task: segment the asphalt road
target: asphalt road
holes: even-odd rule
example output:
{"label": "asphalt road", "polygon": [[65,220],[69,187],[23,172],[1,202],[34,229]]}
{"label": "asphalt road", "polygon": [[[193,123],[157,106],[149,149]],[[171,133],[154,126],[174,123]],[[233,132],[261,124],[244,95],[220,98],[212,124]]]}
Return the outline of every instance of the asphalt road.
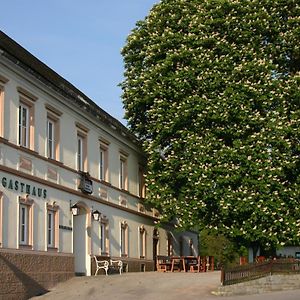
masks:
{"label": "asphalt road", "polygon": [[216,291],[220,283],[220,272],[196,273],[169,273],[148,272],[144,273],[125,273],[120,275],[81,277],[75,277],[68,281],[58,285],[50,292],[42,296],[31,298],[37,300],[42,300],[51,299],[55,300],[82,299],[130,300],[193,300],[197,299],[202,300],[261,300],[300,300],[300,290],[293,290],[276,292],[253,295],[226,297],[216,296],[211,294],[212,291]]}

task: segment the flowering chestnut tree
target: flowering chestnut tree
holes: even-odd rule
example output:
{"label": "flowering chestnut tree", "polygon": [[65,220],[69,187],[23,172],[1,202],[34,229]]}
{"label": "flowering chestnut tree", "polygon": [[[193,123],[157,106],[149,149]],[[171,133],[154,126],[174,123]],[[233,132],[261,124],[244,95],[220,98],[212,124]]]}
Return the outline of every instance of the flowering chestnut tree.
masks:
{"label": "flowering chestnut tree", "polygon": [[122,51],[125,65],[125,78],[121,85],[123,90],[123,100],[129,127],[143,142],[144,149],[148,155],[148,168],[146,179],[148,201],[161,211],[163,221],[169,221],[176,217],[178,227],[189,228],[197,226],[215,229],[229,237],[244,243],[259,243],[271,248],[300,242],[300,93],[300,0],[163,0],[153,7],[146,19],[137,23]]}

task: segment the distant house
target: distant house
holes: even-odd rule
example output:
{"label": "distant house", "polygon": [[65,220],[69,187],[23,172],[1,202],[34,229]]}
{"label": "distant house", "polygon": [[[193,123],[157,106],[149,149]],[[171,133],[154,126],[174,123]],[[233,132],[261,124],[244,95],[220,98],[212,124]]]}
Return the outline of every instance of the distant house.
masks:
{"label": "distant house", "polygon": [[122,124],[100,108],[93,101],[2,32],[0,36],[0,262],[1,266],[0,283],[0,298],[5,298],[8,294],[11,298],[22,299],[40,293],[57,283],[76,275],[94,275],[94,255],[119,259],[126,263],[128,271],[150,271],[155,269],[154,259],[156,255],[197,255],[198,235],[194,232],[175,233],[172,226],[155,229],[155,223],[159,217],[159,212],[154,209],[147,209],[144,202],[145,190],[143,175],[145,168],[145,157],[135,136]]}

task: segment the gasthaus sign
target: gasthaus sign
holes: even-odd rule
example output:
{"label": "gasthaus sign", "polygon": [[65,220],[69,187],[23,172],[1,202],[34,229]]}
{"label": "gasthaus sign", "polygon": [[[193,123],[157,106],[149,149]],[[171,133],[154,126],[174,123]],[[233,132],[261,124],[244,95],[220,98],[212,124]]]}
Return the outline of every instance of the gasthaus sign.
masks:
{"label": "gasthaus sign", "polygon": [[45,189],[31,184],[25,183],[20,180],[13,178],[8,177],[6,176],[2,176],[1,179],[1,183],[2,187],[6,189],[11,190],[17,191],[21,193],[25,193],[34,197],[47,198],[47,190]]}

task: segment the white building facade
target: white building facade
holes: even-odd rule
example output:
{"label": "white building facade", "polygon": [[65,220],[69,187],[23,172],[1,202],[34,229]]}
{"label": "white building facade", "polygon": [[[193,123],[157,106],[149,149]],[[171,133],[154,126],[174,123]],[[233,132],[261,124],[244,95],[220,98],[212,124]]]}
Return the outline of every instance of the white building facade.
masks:
{"label": "white building facade", "polygon": [[[143,173],[145,169],[145,158],[135,137],[119,122],[106,113],[86,96],[7,36],[1,32],[0,37],[0,244],[0,255],[3,265],[3,276],[12,275],[12,280],[21,288],[13,289],[17,299],[35,294],[62,280],[66,280],[75,274],[89,275],[93,274],[93,255],[103,256],[126,261],[128,271],[146,271],[154,270],[154,259],[156,255],[198,255],[198,235],[194,232],[175,233],[171,228],[154,228],[159,215],[155,209],[147,209],[144,204],[145,190],[143,179]],[[72,215],[71,207],[80,209],[78,215]],[[4,296],[7,289],[0,287]],[[95,213],[100,213],[99,220]],[[4,284],[2,279],[0,286]]]}

